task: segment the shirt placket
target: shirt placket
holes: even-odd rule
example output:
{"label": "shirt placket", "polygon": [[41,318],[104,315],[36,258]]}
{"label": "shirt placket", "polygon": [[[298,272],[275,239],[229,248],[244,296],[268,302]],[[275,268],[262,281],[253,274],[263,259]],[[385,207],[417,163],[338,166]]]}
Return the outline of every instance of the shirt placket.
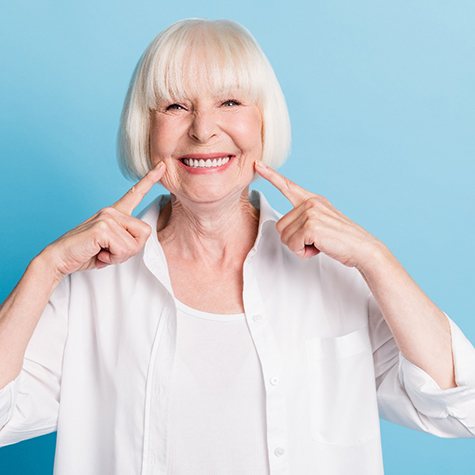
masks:
{"label": "shirt placket", "polygon": [[[171,378],[176,347],[177,310],[173,298],[173,293],[165,255],[159,242],[154,235],[153,244],[147,241],[144,259],[147,266],[167,292],[171,302],[164,306],[152,348],[149,371],[147,378],[142,475],[166,475],[168,470],[167,420]],[[253,264],[253,258],[260,240],[264,221],[262,217],[256,242],[246,258],[243,268],[243,300],[246,318],[261,366],[265,391],[266,423],[266,436],[270,475],[289,474],[287,417],[285,382],[282,373],[283,365],[281,361],[277,343],[263,306]]]}
{"label": "shirt placket", "polygon": [[266,436],[269,465],[271,475],[284,474],[289,474],[287,414],[285,395],[285,379],[282,373],[283,365],[280,359],[280,354],[268,317],[265,313],[260,295],[253,262],[253,257],[256,251],[252,249],[244,263],[243,275],[244,283],[244,289],[243,294],[245,313],[250,331],[260,362],[265,390],[266,424]]}
{"label": "shirt placket", "polygon": [[161,310],[161,315],[152,347],[149,368],[147,378],[144,424],[142,475],[166,475],[168,471],[168,419],[172,373],[176,348],[176,333],[177,327],[176,310],[165,255],[157,239],[153,246],[146,247],[144,259],[147,266],[166,291],[166,300]]}

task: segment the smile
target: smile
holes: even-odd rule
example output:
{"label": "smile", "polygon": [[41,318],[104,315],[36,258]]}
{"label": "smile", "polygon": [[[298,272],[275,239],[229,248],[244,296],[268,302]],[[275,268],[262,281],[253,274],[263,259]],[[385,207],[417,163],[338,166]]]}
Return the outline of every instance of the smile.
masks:
{"label": "smile", "polygon": [[179,159],[179,161],[183,166],[187,170],[192,173],[211,173],[217,171],[222,171],[227,168],[234,157],[232,154],[227,156],[217,157],[204,159],[204,158],[196,159],[198,158],[187,158],[187,157]]}
{"label": "smile", "polygon": [[230,160],[230,156],[222,157],[218,159],[196,159],[186,158],[182,159],[183,163],[190,167],[195,168],[202,168],[219,167],[225,164]]}

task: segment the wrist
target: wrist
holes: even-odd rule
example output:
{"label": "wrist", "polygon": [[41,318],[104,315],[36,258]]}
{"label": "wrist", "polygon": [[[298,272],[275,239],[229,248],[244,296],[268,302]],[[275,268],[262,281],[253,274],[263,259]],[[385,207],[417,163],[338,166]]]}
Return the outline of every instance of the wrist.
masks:
{"label": "wrist", "polygon": [[60,272],[56,265],[56,261],[54,257],[54,249],[49,245],[38,254],[31,262],[29,266],[34,273],[38,273],[40,274],[51,283],[52,289],[56,287],[65,276],[64,274]]}
{"label": "wrist", "polygon": [[378,240],[373,242],[372,242],[366,246],[356,267],[363,275],[367,275],[371,272],[382,268],[385,264],[390,262],[394,257],[390,251],[384,243]]}

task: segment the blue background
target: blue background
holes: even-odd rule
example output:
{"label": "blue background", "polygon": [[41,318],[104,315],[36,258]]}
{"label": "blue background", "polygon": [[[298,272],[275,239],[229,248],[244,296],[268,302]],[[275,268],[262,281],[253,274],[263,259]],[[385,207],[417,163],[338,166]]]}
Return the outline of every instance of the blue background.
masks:
{"label": "blue background", "polygon": [[[228,18],[240,22],[254,34],[273,64],[287,99],[293,126],[292,156],[280,171],[302,186],[329,198],[337,208],[385,242],[425,292],[457,322],[469,339],[475,342],[473,252],[475,151],[475,4],[473,0],[443,1],[400,0],[396,2],[341,0],[276,2],[209,2],[105,1],[57,2],[16,0],[2,5],[0,17],[0,73],[1,226],[0,299],[6,298],[32,257],[51,241],[118,198],[131,184],[120,175],[115,158],[115,138],[121,106],[132,71],[141,53],[158,32],[176,20],[189,17]],[[474,440],[443,439],[381,421],[386,475],[463,474],[475,473]],[[52,474],[55,438],[53,434],[0,449],[0,474]],[[284,212],[291,209],[289,202],[261,178],[252,186],[264,190],[274,207]],[[144,204],[165,189],[158,186]]]}

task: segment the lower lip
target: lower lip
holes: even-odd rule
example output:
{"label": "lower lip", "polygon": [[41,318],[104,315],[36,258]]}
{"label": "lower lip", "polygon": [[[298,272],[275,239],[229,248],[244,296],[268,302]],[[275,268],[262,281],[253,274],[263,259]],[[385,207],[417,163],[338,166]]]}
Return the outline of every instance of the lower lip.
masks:
{"label": "lower lip", "polygon": [[184,168],[190,173],[195,174],[209,174],[223,172],[227,169],[235,157],[231,156],[227,163],[223,165],[214,167],[190,167],[180,160],[178,160],[179,164]]}

